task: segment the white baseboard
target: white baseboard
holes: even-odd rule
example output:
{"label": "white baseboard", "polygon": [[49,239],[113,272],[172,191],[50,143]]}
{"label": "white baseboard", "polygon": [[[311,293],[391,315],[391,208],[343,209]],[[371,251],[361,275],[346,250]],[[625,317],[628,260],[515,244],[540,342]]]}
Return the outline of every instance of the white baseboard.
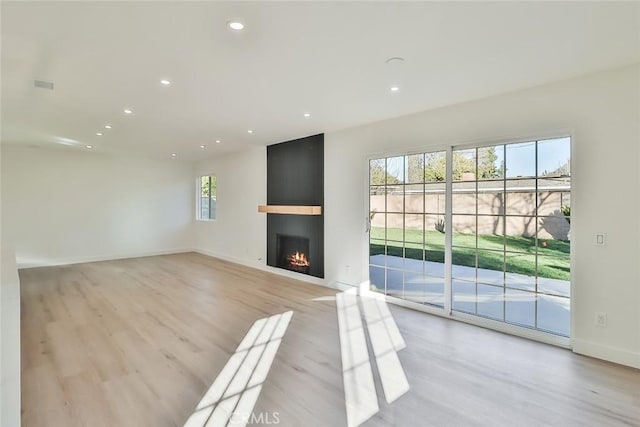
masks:
{"label": "white baseboard", "polygon": [[59,259],[33,260],[25,260],[18,258],[16,264],[18,269],[24,269],[40,267],[59,266],[95,262],[115,260],[119,259],[136,258],[152,256],[166,255],[179,253],[194,252],[193,248],[177,248],[175,249],[171,249],[156,251],[137,252],[103,255],[79,257],[75,257]]}
{"label": "white baseboard", "polygon": [[235,257],[211,251],[200,249],[194,249],[193,251],[204,255],[223,260],[264,271],[278,275],[321,286],[329,287],[333,289],[334,287],[329,285],[326,279],[319,278],[279,268],[272,267],[267,265],[262,261],[259,262]]}
{"label": "white baseboard", "polygon": [[573,339],[573,350],[575,353],[600,359],[607,361],[640,369],[640,353],[636,353],[626,350],[592,342],[578,339]]}

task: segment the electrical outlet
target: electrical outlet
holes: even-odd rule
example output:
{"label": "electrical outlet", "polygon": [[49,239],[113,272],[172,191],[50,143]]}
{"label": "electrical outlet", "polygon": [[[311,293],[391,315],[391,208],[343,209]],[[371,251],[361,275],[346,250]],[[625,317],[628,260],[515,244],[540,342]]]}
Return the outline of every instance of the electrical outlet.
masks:
{"label": "electrical outlet", "polygon": [[350,265],[345,265],[345,274],[348,275],[349,275],[350,271]]}
{"label": "electrical outlet", "polygon": [[601,246],[605,245],[606,239],[606,234],[604,233],[599,233],[595,234],[595,244]]}
{"label": "electrical outlet", "polygon": [[607,314],[603,312],[596,312],[595,315],[595,322],[597,326],[602,327],[606,327],[607,325]]}

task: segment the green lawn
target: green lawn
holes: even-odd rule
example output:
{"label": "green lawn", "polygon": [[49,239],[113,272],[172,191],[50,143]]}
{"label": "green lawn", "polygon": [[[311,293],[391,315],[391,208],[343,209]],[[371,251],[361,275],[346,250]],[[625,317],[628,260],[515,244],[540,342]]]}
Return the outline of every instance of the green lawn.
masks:
{"label": "green lawn", "polygon": [[[453,233],[453,264],[476,267],[476,236],[477,238],[477,267],[482,268],[523,274],[532,276],[536,275],[536,251],[538,256],[537,276],[547,278],[569,280],[570,276],[569,242],[551,239],[541,240],[537,249],[534,238],[516,236],[480,235],[461,233]],[[423,259],[423,232],[418,230],[405,230],[397,228],[387,230],[386,242],[388,255],[403,256],[403,246],[406,258]],[[425,256],[427,261],[444,262],[444,234],[434,230],[425,232],[426,248]],[[385,229],[381,227],[371,227],[370,255],[385,254]],[[505,259],[502,251],[506,248],[507,254]]]}

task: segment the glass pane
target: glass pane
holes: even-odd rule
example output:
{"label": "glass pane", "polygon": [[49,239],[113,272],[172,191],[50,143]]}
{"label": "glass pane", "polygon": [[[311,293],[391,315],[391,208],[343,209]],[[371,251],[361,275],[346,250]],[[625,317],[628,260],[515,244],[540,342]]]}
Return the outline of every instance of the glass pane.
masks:
{"label": "glass pane", "polygon": [[402,242],[392,242],[386,241],[386,248],[387,254],[386,259],[386,266],[391,268],[400,269],[404,269],[404,248]]}
{"label": "glass pane", "polygon": [[457,214],[476,214],[476,182],[466,182],[464,183],[454,183],[452,189],[452,213]]}
{"label": "glass pane", "polygon": [[385,214],[374,213],[373,217],[370,232],[370,238],[373,239],[382,239],[382,240],[386,239],[386,233],[385,224],[386,218]]}
{"label": "glass pane", "polygon": [[444,279],[442,275],[437,277],[428,275],[425,278],[425,303],[442,307],[444,306]]}
{"label": "glass pane", "polygon": [[410,301],[421,303],[425,303],[426,276],[422,273],[405,273],[404,280],[404,298]]}
{"label": "glass pane", "polygon": [[385,269],[377,267],[371,266],[369,267],[370,287],[372,291],[384,293],[385,289]]}
{"label": "glass pane", "polygon": [[211,194],[212,198],[218,197],[217,196],[217,179],[216,175],[212,175],[211,178]]}
{"label": "glass pane", "polygon": [[535,290],[536,263],[536,256],[532,254],[505,253],[505,262],[506,282],[508,287],[523,289],[529,289],[530,284],[533,284],[533,290]]}
{"label": "glass pane", "polygon": [[452,215],[452,245],[457,246],[469,247],[476,248],[476,216],[470,215]]}
{"label": "glass pane", "polygon": [[505,157],[506,167],[506,178],[527,177],[532,177],[536,176],[536,145],[535,141],[506,145],[506,153]]}
{"label": "glass pane", "polygon": [[553,187],[548,185],[549,180],[540,180],[539,181],[539,189],[549,191],[538,191],[538,216],[566,214],[564,213],[565,207],[570,207],[570,194],[566,191],[569,187],[570,183],[566,183],[566,185]]}
{"label": "glass pane", "polygon": [[386,214],[386,240],[390,240],[402,242],[404,241],[404,214]]}
{"label": "glass pane", "polygon": [[504,158],[504,148],[503,144],[498,146],[482,147],[478,148],[478,180],[491,180],[504,178],[504,169],[505,165]]}
{"label": "glass pane", "polygon": [[539,294],[538,296],[537,325],[538,329],[544,330],[564,336],[569,336],[570,332],[570,302],[569,298],[550,296]]}
{"label": "glass pane", "polygon": [[405,186],[405,211],[408,212],[420,213],[424,212],[424,184],[412,184]]}
{"label": "glass pane", "polygon": [[396,212],[400,213],[404,212],[404,185],[394,185],[386,187],[386,212]]}
{"label": "glass pane", "polygon": [[424,154],[415,154],[413,155],[409,155],[405,157],[405,174],[407,183],[420,183],[424,182]]}
{"label": "glass pane", "polygon": [[452,277],[469,281],[475,282],[476,278],[476,253],[475,249],[469,248],[452,248]]}
{"label": "glass pane", "polygon": [[385,180],[385,171],[386,167],[384,158],[380,159],[376,159],[370,160],[370,178],[369,176],[370,185],[385,185],[386,181]]}
{"label": "glass pane", "polygon": [[501,286],[504,282],[504,253],[495,251],[477,251],[477,281],[486,284],[493,284]]}
{"label": "glass pane", "polygon": [[404,167],[404,156],[395,157],[387,158],[386,167],[386,181],[387,185],[402,184],[405,182]]}
{"label": "glass pane", "polygon": [[504,216],[477,216],[477,231],[478,235],[477,244],[478,248],[497,250],[504,250],[504,237],[503,233],[504,227]]}
{"label": "glass pane", "polygon": [[536,319],[536,310],[535,306],[536,302],[536,293],[515,290],[507,289],[506,294],[505,320],[508,322],[529,327],[535,327]]}
{"label": "glass pane", "polygon": [[418,272],[422,272],[424,269],[424,251],[421,244],[417,244],[405,243],[405,250],[404,269],[409,271]]}
{"label": "glass pane", "polygon": [[538,176],[570,176],[570,137],[553,139],[538,141]]}
{"label": "glass pane", "polygon": [[444,271],[445,267],[444,260],[444,250],[442,245],[441,249],[431,249],[428,247],[425,253],[426,266],[426,270],[429,275],[439,277],[444,277]]}
{"label": "glass pane", "polygon": [[519,215],[523,216],[528,215],[536,215],[536,179],[514,179],[512,180],[506,180],[506,186],[507,192],[506,196],[505,209],[507,215]]}
{"label": "glass pane", "polygon": [[437,152],[435,153],[425,153],[425,182],[446,182],[446,152]]}
{"label": "glass pane", "polygon": [[525,291],[534,292],[536,291],[536,277],[531,275],[516,273],[507,272],[505,275],[505,285],[507,288],[525,290]]}
{"label": "glass pane", "polygon": [[369,263],[375,265],[384,266],[386,261],[385,260],[385,256],[386,252],[385,243],[383,240],[375,240],[371,239],[369,246]]}
{"label": "glass pane", "polygon": [[446,228],[444,215],[439,216],[435,215],[425,215],[425,234],[427,243],[431,245],[444,245],[445,234]]}
{"label": "glass pane", "polygon": [[403,272],[397,270],[387,269],[387,279],[386,294],[389,295],[400,298],[403,298]]}
{"label": "glass pane", "polygon": [[483,316],[502,321],[504,317],[504,306],[503,301],[504,295],[502,287],[490,286],[491,285],[478,284],[477,289],[477,314]]}
{"label": "glass pane", "polygon": [[370,186],[370,210],[376,212],[386,212],[386,186]]}
{"label": "glass pane", "polygon": [[426,239],[426,248],[425,259],[428,261],[426,265],[427,273],[432,276],[444,277],[444,264],[445,242],[445,236],[444,231],[438,231],[439,227],[444,227],[444,216],[439,217],[431,215],[426,215],[425,218],[426,229],[425,233]]}
{"label": "glass pane", "polygon": [[443,214],[446,212],[446,205],[445,184],[441,183],[429,183],[425,185],[425,208],[424,212],[428,213]]}
{"label": "glass pane", "polygon": [[501,181],[483,181],[478,183],[477,206],[477,210],[478,214],[482,214],[499,215],[504,214],[505,206],[504,181],[500,180]]}
{"label": "glass pane", "polygon": [[207,219],[209,216],[209,198],[207,197],[201,197],[200,202],[200,214],[199,218],[202,219]]}
{"label": "glass pane", "polygon": [[424,215],[420,214],[406,214],[404,217],[405,228],[404,239],[405,242],[424,243],[425,236],[424,235]]}
{"label": "glass pane", "polygon": [[208,197],[209,195],[209,176],[202,176],[201,179],[200,191],[202,197]]}
{"label": "glass pane", "polygon": [[210,202],[209,213],[209,219],[215,219],[216,215],[216,209],[217,203],[216,196],[212,196],[209,201]]}
{"label": "glass pane", "polygon": [[507,247],[511,244],[518,246],[518,245],[522,245],[528,249],[524,251],[529,252],[531,248],[535,248],[535,238],[537,227],[536,217],[506,216],[505,219],[505,233],[507,241]]}
{"label": "glass pane", "polygon": [[570,258],[562,255],[556,256],[538,256],[538,292],[548,293],[568,297],[570,294]]}
{"label": "glass pane", "polygon": [[476,285],[472,282],[460,280],[452,280],[452,306],[453,310],[475,314],[476,310]]}
{"label": "glass pane", "polygon": [[453,157],[452,161],[453,165],[453,181],[476,181],[476,149],[468,149],[466,150],[457,150],[453,151]]}
{"label": "glass pane", "polygon": [[537,235],[539,240],[543,240],[545,245],[551,240],[564,241],[568,241],[569,237],[570,223],[562,212],[558,210],[552,214],[544,216],[538,218],[538,224]]}

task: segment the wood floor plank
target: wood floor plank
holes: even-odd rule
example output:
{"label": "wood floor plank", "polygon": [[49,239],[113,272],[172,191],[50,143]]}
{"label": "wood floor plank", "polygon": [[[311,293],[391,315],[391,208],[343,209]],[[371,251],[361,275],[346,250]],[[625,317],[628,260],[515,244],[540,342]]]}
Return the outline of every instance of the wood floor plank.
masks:
{"label": "wood floor plank", "polygon": [[[236,349],[255,320],[292,310],[294,314],[262,388],[254,413],[273,418],[276,413],[281,426],[347,426],[338,324],[335,296],[337,291],[193,253],[21,270],[22,420],[24,426],[154,426],[182,426]],[[407,346],[397,352],[411,389],[391,404],[386,404],[375,359],[369,349],[380,410],[362,426],[529,426],[640,425],[640,371],[573,354],[569,351],[395,306],[389,307]]]}

